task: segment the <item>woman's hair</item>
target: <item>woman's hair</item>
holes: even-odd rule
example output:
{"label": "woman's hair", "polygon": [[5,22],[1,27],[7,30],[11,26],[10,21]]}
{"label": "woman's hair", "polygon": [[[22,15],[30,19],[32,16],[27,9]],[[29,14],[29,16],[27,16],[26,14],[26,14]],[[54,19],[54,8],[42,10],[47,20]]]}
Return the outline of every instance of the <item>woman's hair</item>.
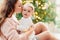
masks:
{"label": "woman's hair", "polygon": [[[18,0],[5,0],[5,2],[4,9],[3,7],[1,12],[2,16],[0,19],[0,34],[1,32],[1,27],[3,24],[6,18],[11,17],[15,9],[15,4],[16,4]],[[10,15],[10,16],[9,17],[9,15]]]}

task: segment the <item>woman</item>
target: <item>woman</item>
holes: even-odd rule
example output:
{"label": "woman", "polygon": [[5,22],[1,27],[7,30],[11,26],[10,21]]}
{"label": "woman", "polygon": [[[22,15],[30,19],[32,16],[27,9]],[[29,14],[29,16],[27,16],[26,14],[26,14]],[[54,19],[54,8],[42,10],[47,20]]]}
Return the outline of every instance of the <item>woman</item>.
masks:
{"label": "woman", "polygon": [[[4,6],[1,12],[2,17],[1,17],[1,21],[0,21],[0,40],[28,40],[28,38],[29,36],[32,32],[33,31],[33,28],[32,27],[31,30],[23,34],[19,34],[17,33],[16,26],[19,25],[13,20],[12,15],[17,12],[21,12],[19,10],[23,10],[21,9],[22,6],[21,6],[21,0],[5,0]],[[43,33],[36,35],[36,38],[37,40],[39,39],[39,40],[45,40],[46,39],[47,40],[47,39],[50,39],[53,40],[54,38],[53,36],[51,36],[49,32],[43,32]],[[41,24],[41,23],[37,23],[38,27],[40,27],[40,25],[39,24]],[[39,33],[40,31],[37,32]],[[17,8],[19,8],[17,9]],[[18,11],[17,10],[18,10]],[[41,25],[42,26],[42,25]],[[37,28],[38,29],[38,28]],[[48,37],[47,37],[48,36]]]}
{"label": "woman", "polygon": [[[21,8],[21,5],[20,0],[5,0],[4,3],[5,1],[4,6],[1,12],[2,17],[0,23],[0,40],[27,40],[28,39],[26,35],[27,34],[23,34],[23,36],[21,36],[22,34],[19,35],[16,30],[16,25],[18,24],[14,22],[12,16],[12,14],[16,12],[17,9],[15,8],[18,6],[20,9],[21,10],[20,6]],[[20,5],[17,5],[18,3]],[[28,31],[27,33],[29,33]]]}

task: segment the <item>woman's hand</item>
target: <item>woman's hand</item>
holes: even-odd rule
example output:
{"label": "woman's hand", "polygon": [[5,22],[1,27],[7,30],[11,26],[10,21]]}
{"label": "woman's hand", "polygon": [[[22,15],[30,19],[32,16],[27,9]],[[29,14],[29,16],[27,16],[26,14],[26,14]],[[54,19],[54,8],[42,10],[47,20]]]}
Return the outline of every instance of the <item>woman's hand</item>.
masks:
{"label": "woman's hand", "polygon": [[27,34],[23,33],[21,34],[20,35],[20,40],[28,40],[28,38]]}
{"label": "woman's hand", "polygon": [[28,40],[29,38],[29,37],[34,30],[34,27],[30,27],[30,29],[24,33],[20,34],[20,39],[23,40]]}

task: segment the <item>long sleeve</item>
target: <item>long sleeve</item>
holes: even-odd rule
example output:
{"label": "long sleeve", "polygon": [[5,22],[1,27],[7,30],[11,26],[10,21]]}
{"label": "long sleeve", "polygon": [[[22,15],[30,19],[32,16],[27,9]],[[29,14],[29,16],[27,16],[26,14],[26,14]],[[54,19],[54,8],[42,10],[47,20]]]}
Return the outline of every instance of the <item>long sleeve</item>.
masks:
{"label": "long sleeve", "polygon": [[1,27],[1,30],[4,36],[9,40],[20,40],[20,37],[16,30],[16,28],[13,24],[12,26],[13,22],[12,23],[10,19],[10,22],[8,18]]}

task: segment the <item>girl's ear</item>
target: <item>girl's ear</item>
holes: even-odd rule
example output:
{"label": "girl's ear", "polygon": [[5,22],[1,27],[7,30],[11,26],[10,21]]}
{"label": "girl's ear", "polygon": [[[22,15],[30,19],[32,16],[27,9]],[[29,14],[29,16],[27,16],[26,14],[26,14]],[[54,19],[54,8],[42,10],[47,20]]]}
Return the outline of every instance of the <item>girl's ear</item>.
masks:
{"label": "girl's ear", "polygon": [[32,15],[34,15],[34,11],[32,11]]}

